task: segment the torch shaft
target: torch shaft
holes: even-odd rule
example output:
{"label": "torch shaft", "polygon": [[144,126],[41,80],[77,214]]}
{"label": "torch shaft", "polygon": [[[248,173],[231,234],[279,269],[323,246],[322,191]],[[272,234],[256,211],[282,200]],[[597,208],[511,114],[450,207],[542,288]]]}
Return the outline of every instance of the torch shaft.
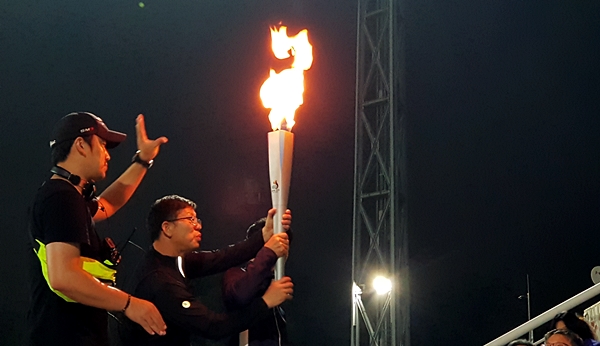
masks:
{"label": "torch shaft", "polygon": [[[280,205],[273,205],[273,207],[277,209],[277,213],[274,217],[274,234],[276,234],[284,232],[282,222],[281,224],[282,218],[282,214],[286,211],[286,206]],[[281,279],[285,274],[285,258],[280,256],[277,260],[275,268],[275,280]]]}
{"label": "torch shaft", "polygon": [[[271,188],[272,206],[278,210],[274,217],[274,234],[276,234],[284,232],[282,224],[282,215],[286,212],[290,185],[293,150],[293,134],[287,131],[279,130],[268,133],[269,165]],[[285,258],[279,257],[275,267],[275,279],[278,280],[284,276]]]}

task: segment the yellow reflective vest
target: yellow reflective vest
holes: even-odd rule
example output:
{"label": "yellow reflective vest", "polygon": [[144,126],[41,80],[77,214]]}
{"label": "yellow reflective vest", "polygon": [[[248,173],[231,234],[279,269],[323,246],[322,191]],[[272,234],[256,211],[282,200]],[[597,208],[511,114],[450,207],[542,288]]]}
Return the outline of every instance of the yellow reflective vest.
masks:
{"label": "yellow reflective vest", "polygon": [[[81,258],[84,272],[85,271],[102,282],[108,284],[113,285],[115,284],[116,270],[108,267],[114,265],[109,261],[105,259],[104,263],[91,258],[81,256]],[[56,294],[68,302],[76,302],[63,294],[59,291],[54,289],[50,284],[48,273],[46,249],[46,245],[37,239],[35,239],[39,245],[39,249],[33,248],[40,262],[43,275],[50,289]]]}

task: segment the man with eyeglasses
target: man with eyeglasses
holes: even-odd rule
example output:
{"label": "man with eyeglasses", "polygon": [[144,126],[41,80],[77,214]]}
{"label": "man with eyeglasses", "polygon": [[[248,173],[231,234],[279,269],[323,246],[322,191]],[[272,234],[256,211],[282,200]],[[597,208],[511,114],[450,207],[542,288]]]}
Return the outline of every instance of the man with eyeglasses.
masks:
{"label": "man with eyeglasses", "polygon": [[[191,335],[195,334],[210,339],[218,339],[245,330],[254,322],[263,318],[270,313],[270,309],[292,298],[293,285],[289,276],[272,283],[262,297],[257,297],[246,308],[232,313],[222,314],[211,311],[195,298],[188,280],[218,273],[239,265],[254,257],[263,246],[268,247],[278,256],[286,256],[289,248],[288,235],[284,233],[273,235],[273,217],[276,213],[276,209],[269,210],[263,231],[244,241],[220,250],[208,251],[196,251],[200,248],[202,223],[197,217],[195,209],[196,205],[193,201],[176,195],[170,195],[159,199],[152,205],[147,220],[147,224],[153,244],[136,270],[135,277],[128,291],[136,296],[146,299],[154,303],[161,313],[168,327],[167,335],[159,337],[149,335],[140,328],[128,321],[120,328],[121,343],[128,346],[141,345],[189,346]],[[291,222],[291,214],[289,210],[282,215],[282,223],[285,230],[289,229]]]}
{"label": "man with eyeglasses", "polygon": [[576,334],[571,331],[564,329],[555,329],[550,331],[545,335],[544,340],[544,346],[584,346],[582,339]]}

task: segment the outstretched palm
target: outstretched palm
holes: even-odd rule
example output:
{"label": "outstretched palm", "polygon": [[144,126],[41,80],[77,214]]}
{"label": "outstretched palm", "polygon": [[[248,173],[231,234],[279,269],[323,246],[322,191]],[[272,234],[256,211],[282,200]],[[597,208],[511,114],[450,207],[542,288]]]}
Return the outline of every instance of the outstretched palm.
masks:
{"label": "outstretched palm", "polygon": [[137,146],[140,151],[140,158],[145,161],[149,161],[154,159],[158,155],[159,151],[161,145],[168,142],[167,138],[163,136],[153,140],[149,140],[146,132],[144,116],[140,113],[136,119],[136,126]]}

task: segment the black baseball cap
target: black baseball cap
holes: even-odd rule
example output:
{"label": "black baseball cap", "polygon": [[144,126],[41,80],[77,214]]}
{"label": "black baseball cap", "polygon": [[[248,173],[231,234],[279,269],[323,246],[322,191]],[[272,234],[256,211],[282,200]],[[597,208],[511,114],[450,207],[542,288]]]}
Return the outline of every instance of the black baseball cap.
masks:
{"label": "black baseball cap", "polygon": [[100,117],[88,112],[75,112],[67,115],[62,118],[56,123],[52,132],[50,143],[51,148],[57,144],[65,141],[74,139],[81,136],[96,135],[106,141],[106,148],[109,149],[115,147],[126,139],[127,135],[120,132],[109,130]]}

